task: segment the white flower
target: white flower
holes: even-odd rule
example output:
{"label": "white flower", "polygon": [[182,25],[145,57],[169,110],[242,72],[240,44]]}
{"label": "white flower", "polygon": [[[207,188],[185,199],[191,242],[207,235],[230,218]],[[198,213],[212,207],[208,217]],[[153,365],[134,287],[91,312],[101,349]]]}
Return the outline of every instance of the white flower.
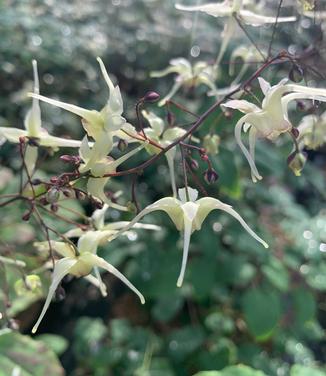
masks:
{"label": "white flower", "polygon": [[122,116],[123,108],[123,103],[120,91],[119,86],[114,86],[101,59],[97,58],[98,62],[99,62],[102,74],[109,89],[109,98],[106,105],[102,109],[101,111],[89,110],[70,104],[49,98],[36,94],[30,94],[32,97],[48,103],[66,110],[75,114],[82,118],[82,124],[87,134],[95,140],[101,142],[103,154],[107,155],[112,149],[113,145],[112,136],[119,136],[124,137],[124,134],[121,130],[125,128],[129,130],[134,129],[130,124],[126,123],[126,119]]}
{"label": "white flower", "polygon": [[314,150],[318,149],[321,146],[326,143],[326,111],[319,117],[313,114],[303,117],[297,129],[299,131],[299,135],[297,140],[299,145],[300,149],[306,148]]}
{"label": "white flower", "polygon": [[124,162],[146,146],[147,142],[146,141],[136,148],[125,154],[116,160],[107,156],[105,146],[105,139],[96,141],[91,149],[87,140],[87,136],[85,136],[79,151],[80,156],[83,162],[78,170],[82,173],[90,170],[94,178],[90,177],[87,182],[87,191],[93,196],[100,199],[105,203],[110,204],[110,206],[120,210],[128,210],[124,207],[114,203],[105,196],[104,188],[110,177],[103,177],[103,175],[108,174],[115,173],[118,166]]}
{"label": "white flower", "polygon": [[[200,11],[215,17],[229,17],[225,25],[222,36],[222,43],[218,57],[217,56],[216,66],[219,64],[225,52],[230,39],[235,35],[236,22],[235,17],[246,24],[254,26],[260,26],[266,24],[272,24],[276,22],[276,18],[257,14],[254,8],[253,10],[244,9],[246,5],[251,4],[251,1],[235,0],[226,0],[220,3],[217,2],[204,4],[203,5],[187,6],[179,4],[175,5],[178,10],[189,11]],[[296,17],[278,17],[277,22],[292,22],[296,20]]]}
{"label": "white flower", "polygon": [[192,66],[190,62],[183,58],[178,58],[170,60],[170,65],[165,69],[161,71],[157,71],[151,72],[150,76],[158,78],[163,77],[171,73],[176,73],[175,83],[168,94],[157,104],[162,107],[166,102],[172,98],[179,89],[183,86],[190,88],[192,87],[196,87],[202,84],[206,85],[211,89],[213,93],[217,90],[214,83],[217,77],[217,70],[215,66],[210,65],[203,61],[199,61]]}
{"label": "white flower", "polygon": [[[223,106],[238,110],[246,114],[240,118],[235,127],[235,137],[237,142],[248,161],[251,169],[251,175],[254,182],[262,178],[257,169],[255,163],[255,145],[257,136],[269,139],[273,141],[281,134],[289,131],[292,127],[288,117],[288,105],[290,101],[298,99],[308,99],[326,101],[326,89],[314,88],[291,84],[286,84],[287,79],[282,80],[276,85],[272,86],[266,81],[262,77],[258,78],[261,89],[265,97],[263,100],[261,108],[256,105],[245,100],[231,100],[222,105]],[[249,129],[249,152],[241,140],[241,132],[243,126],[246,133]]]}
{"label": "white flower", "polygon": [[[156,142],[165,148],[177,139],[184,135],[186,132],[185,130],[179,127],[174,127],[168,128],[164,131],[164,121],[154,113],[143,110],[142,115],[146,118],[150,125],[150,128],[144,128],[144,131],[147,137]],[[168,163],[173,194],[175,198],[177,194],[175,176],[174,162],[176,154],[176,147],[169,149],[165,154]],[[159,148],[152,145],[147,145],[146,148],[147,151],[152,154],[156,154],[161,151]]]}
{"label": "white flower", "polygon": [[[144,297],[128,279],[112,265],[96,254],[97,249],[100,244],[108,240],[112,235],[112,230],[104,231],[87,231],[79,238],[76,250],[72,244],[61,242],[51,241],[51,248],[64,258],[55,262],[55,266],[53,271],[52,280],[44,306],[38,319],[32,330],[35,333],[47,310],[58,286],[64,277],[69,274],[78,277],[84,277],[100,289],[103,295],[106,295],[106,289],[101,279],[97,268],[101,268],[113,274],[128,286],[131,290],[137,294],[142,304],[146,303]],[[39,242],[34,244],[40,251],[49,250],[49,242]],[[90,274],[94,268],[96,278]]]}
{"label": "white flower", "polygon": [[198,191],[189,187],[187,188],[179,189],[179,199],[171,197],[163,198],[148,206],[143,210],[123,229],[113,236],[112,240],[130,228],[144,216],[154,211],[161,210],[166,212],[174,223],[176,227],[179,231],[183,231],[184,236],[183,255],[181,268],[177,283],[178,288],[182,285],[186,267],[191,234],[196,230],[200,230],[203,222],[207,216],[212,210],[217,209],[225,211],[237,219],[247,232],[265,247],[268,248],[267,242],[265,242],[253,232],[240,215],[229,205],[225,204],[214,198],[208,197],[197,200],[198,195]]}
{"label": "white flower", "polygon": [[[41,125],[41,113],[38,99],[34,97],[31,109],[28,112],[24,122],[25,130],[11,127],[0,127],[0,138],[3,138],[13,143],[19,143],[21,137],[35,139],[40,146],[50,147],[57,150],[60,147],[78,147],[81,145],[81,141],[67,139],[51,136]],[[25,152],[25,161],[30,174],[34,169],[37,158],[37,148],[30,145],[27,145]],[[39,81],[37,67],[37,62],[33,59],[32,66],[33,64],[34,82],[34,94],[39,95]]]}

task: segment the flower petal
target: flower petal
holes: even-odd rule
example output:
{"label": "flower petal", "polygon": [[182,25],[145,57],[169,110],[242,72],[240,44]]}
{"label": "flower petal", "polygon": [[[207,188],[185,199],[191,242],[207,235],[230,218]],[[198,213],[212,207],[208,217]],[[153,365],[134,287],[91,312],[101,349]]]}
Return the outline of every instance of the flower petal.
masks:
{"label": "flower petal", "polygon": [[296,17],[295,16],[287,17],[277,17],[279,18],[260,15],[259,15],[248,10],[240,10],[238,14],[240,19],[247,24],[254,26],[259,26],[265,24],[272,24],[276,22],[292,22],[296,21]]}
{"label": "flower petal", "polygon": [[[197,190],[190,187],[186,187],[188,188],[182,188],[178,190],[178,194],[180,199],[182,203],[185,203],[189,201],[194,202],[196,201],[198,196],[198,192]],[[187,197],[187,193],[186,190],[188,191],[189,199],[188,201]]]}
{"label": "flower petal", "polygon": [[32,330],[32,333],[35,333],[37,331],[38,327],[42,320],[51,302],[53,296],[58,286],[63,278],[68,274],[70,269],[77,263],[77,260],[68,257],[60,260],[56,262],[54,269],[52,278],[52,282],[49,288],[48,294],[44,305],[40,315],[37,321]]}
{"label": "flower petal", "polygon": [[196,220],[196,228],[200,230],[202,223],[207,216],[212,210],[217,209],[223,210],[238,220],[240,223],[249,234],[266,248],[268,248],[268,244],[263,240],[252,230],[238,213],[229,205],[225,204],[219,200],[210,197],[206,197],[199,200],[197,202],[199,206],[198,214]]}
{"label": "flower petal", "polygon": [[181,268],[179,276],[177,282],[177,286],[180,287],[182,286],[185,272],[188,258],[188,256],[190,241],[192,230],[192,220],[191,220],[186,216],[184,216],[184,237],[183,252]]}
{"label": "flower petal", "polygon": [[93,265],[101,268],[104,269],[114,275],[118,278],[134,292],[139,298],[142,304],[146,303],[145,302],[145,298],[144,297],[139,291],[125,276],[112,265],[107,262],[102,258],[99,257],[95,255],[89,255],[90,261]]}
{"label": "flower petal", "polygon": [[176,9],[184,11],[200,11],[208,14],[215,17],[220,17],[231,16],[233,11],[233,8],[228,0],[227,0],[220,3],[209,3],[201,5],[193,6],[186,6],[181,4],[177,4],[175,5]]}
{"label": "flower petal", "polygon": [[253,112],[257,112],[261,110],[259,107],[252,103],[245,100],[230,100],[222,104],[221,106],[229,108],[236,109],[242,112],[243,113],[248,114]]}

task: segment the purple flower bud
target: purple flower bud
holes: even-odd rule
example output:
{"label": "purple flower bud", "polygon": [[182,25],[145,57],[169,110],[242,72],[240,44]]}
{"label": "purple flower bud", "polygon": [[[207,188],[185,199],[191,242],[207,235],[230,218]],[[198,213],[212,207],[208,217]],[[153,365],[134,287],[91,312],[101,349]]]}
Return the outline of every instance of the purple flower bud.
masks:
{"label": "purple flower bud", "polygon": [[298,138],[300,134],[299,130],[298,129],[293,127],[291,130],[292,135],[296,138]]}
{"label": "purple flower bud", "polygon": [[152,91],[148,91],[150,92],[147,92],[143,98],[143,101],[146,102],[153,103],[157,101],[160,97],[160,95],[156,92]]}
{"label": "purple flower bud", "polygon": [[75,190],[75,193],[76,199],[83,201],[86,197],[85,193],[82,192],[78,190]]}
{"label": "purple flower bud", "polygon": [[22,219],[24,221],[28,221],[30,218],[32,212],[29,210],[23,214]]}
{"label": "purple flower bud", "polygon": [[31,183],[36,186],[37,185],[43,184],[42,183],[42,181],[40,179],[36,178],[32,180]]}
{"label": "purple flower bud", "polygon": [[82,159],[78,156],[63,155],[59,157],[64,163],[68,163],[76,165],[80,164],[81,160]]}
{"label": "purple flower bud", "polygon": [[73,193],[73,190],[69,188],[63,188],[62,191],[65,197],[66,196],[68,198],[72,197]]}
{"label": "purple flower bud", "polygon": [[50,206],[51,211],[56,212],[57,212],[59,208],[57,204],[55,203],[51,204],[51,208]]}
{"label": "purple flower bud", "polygon": [[205,181],[209,184],[213,184],[214,183],[218,180],[219,176],[215,170],[211,168],[209,169],[207,169],[204,173],[204,177]]}
{"label": "purple flower bud", "polygon": [[190,163],[190,167],[193,171],[198,170],[199,166],[198,162],[194,159],[191,159]]}

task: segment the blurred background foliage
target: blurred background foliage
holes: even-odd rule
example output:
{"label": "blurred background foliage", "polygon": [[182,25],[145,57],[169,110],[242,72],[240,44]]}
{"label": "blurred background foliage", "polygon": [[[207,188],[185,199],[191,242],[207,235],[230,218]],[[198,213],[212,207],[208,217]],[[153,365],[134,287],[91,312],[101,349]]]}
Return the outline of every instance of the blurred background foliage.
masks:
{"label": "blurred background foliage", "polygon": [[[146,306],[140,306],[136,298],[115,279],[105,273],[103,277],[109,288],[109,296],[103,299],[96,289],[83,280],[66,279],[36,336],[30,337],[30,330],[38,314],[50,280],[50,273],[40,266],[46,260],[32,246],[34,239],[45,240],[44,235],[32,220],[28,223],[20,221],[25,205],[16,203],[0,210],[0,255],[25,260],[28,272],[39,268],[42,285],[26,291],[22,282],[25,271],[17,266],[0,265],[0,375],[28,375],[40,376],[44,375],[103,376],[109,375],[170,376],[178,375],[219,376],[325,376],[326,342],[325,336],[326,318],[326,269],[325,148],[309,153],[309,159],[300,178],[294,177],[285,160],[291,151],[290,139],[284,136],[274,144],[262,140],[257,143],[257,164],[265,179],[255,186],[249,178],[249,169],[233,138],[233,127],[240,114],[234,113],[231,118],[218,111],[204,123],[197,135],[218,134],[221,139],[219,153],[211,158],[220,176],[218,183],[207,187],[209,194],[233,205],[246,220],[271,245],[268,250],[263,249],[229,216],[216,212],[210,215],[202,230],[193,235],[185,284],[180,290],[175,287],[181,259],[181,240],[172,223],[164,215],[147,215],[146,222],[160,224],[163,230],[153,234],[142,231],[127,238],[120,238],[100,249],[100,255],[125,272],[147,299]],[[106,97],[106,88],[94,58],[101,56],[121,88],[125,102],[125,113],[130,122],[135,123],[135,102],[149,90],[155,90],[165,95],[174,79],[150,79],[148,72],[164,68],[173,56],[212,61],[216,56],[221,39],[222,21],[200,14],[184,14],[174,9],[174,1],[144,0],[103,0],[75,1],[1,0],[0,5],[0,126],[23,127],[23,119],[30,103],[25,94],[32,89],[31,59],[38,60],[42,94],[89,108],[102,108]],[[315,52],[302,61],[306,83],[319,85],[325,72],[325,45],[322,22],[299,16],[295,25],[278,26],[273,49],[275,53],[284,48],[299,54],[308,47]],[[137,193],[143,207],[171,191],[165,159],[161,159],[138,178]],[[78,118],[57,108],[42,104],[43,125],[54,134],[80,138],[81,130]],[[18,185],[17,172],[21,165],[16,146],[6,143],[0,147],[0,194],[13,193]],[[201,87],[194,91],[182,91],[176,98],[195,113],[202,113],[214,102]],[[235,46],[250,43],[240,31],[230,45],[220,72],[218,87],[227,86],[230,81],[227,60]],[[56,153],[52,156],[43,151],[46,162],[40,165],[39,176],[50,177],[64,168]],[[272,33],[272,27],[247,28],[259,46],[266,49]],[[92,207],[66,199],[64,205],[73,210],[64,213],[74,220],[81,220],[75,211],[90,215]],[[286,64],[270,70],[263,76],[274,83],[287,76],[291,67]],[[112,179],[110,191],[121,189],[129,200],[131,177]],[[67,231],[67,224],[44,213],[45,220],[59,231]],[[298,1],[284,1],[281,15],[297,13]],[[110,210],[107,220],[130,219],[133,215]],[[191,122],[191,117],[176,110],[177,124]],[[131,167],[146,159],[145,152],[124,165]],[[263,8],[275,15],[275,1],[266,1]],[[297,112],[290,115],[296,125],[307,111]],[[178,163],[178,185],[183,186],[181,169]],[[196,173],[202,182],[203,161],[197,160],[202,168]],[[315,106],[312,110],[321,114],[323,107]],[[256,95],[261,96],[256,84],[252,88]],[[154,110],[164,116],[164,110]],[[247,75],[256,68],[254,63]]]}

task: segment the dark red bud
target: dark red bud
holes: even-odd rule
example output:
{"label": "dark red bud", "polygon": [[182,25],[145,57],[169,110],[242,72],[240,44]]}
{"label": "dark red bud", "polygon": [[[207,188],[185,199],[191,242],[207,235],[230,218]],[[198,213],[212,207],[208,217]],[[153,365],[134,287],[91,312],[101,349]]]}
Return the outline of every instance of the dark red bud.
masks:
{"label": "dark red bud", "polygon": [[207,154],[201,154],[201,156],[200,156],[202,160],[206,162],[209,161],[209,158]]}
{"label": "dark red bud", "polygon": [[146,102],[153,103],[157,101],[160,97],[160,95],[156,92],[152,91],[148,91],[150,92],[147,92],[143,98],[143,101]]}
{"label": "dark red bud", "polygon": [[215,170],[213,169],[207,169],[204,173],[204,177],[205,181],[209,184],[213,184],[214,183],[218,180],[219,176]]}
{"label": "dark red bud", "polygon": [[59,208],[57,204],[55,203],[51,204],[51,205],[50,209],[51,207],[51,211],[56,212],[57,212]]}
{"label": "dark red bud", "polygon": [[291,130],[292,135],[296,138],[298,138],[300,133],[298,129],[293,127]]}
{"label": "dark red bud", "polygon": [[19,142],[22,144],[24,144],[26,140],[26,139],[24,136],[20,136],[19,138]]}
{"label": "dark red bud", "polygon": [[62,191],[65,197],[66,196],[68,198],[72,197],[73,193],[73,190],[69,188],[63,188]]}
{"label": "dark red bud", "polygon": [[82,192],[78,190],[75,190],[75,195],[77,199],[82,201],[82,199],[83,201],[86,197],[85,193]]}
{"label": "dark red bud", "polygon": [[30,210],[26,212],[25,212],[22,217],[23,222],[24,221],[28,221],[30,218],[32,212]]}
{"label": "dark red bud", "polygon": [[56,183],[58,182],[58,177],[54,177],[56,176],[50,178],[50,182],[55,184]]}
{"label": "dark red bud", "polygon": [[192,159],[191,158],[190,164],[190,168],[195,171],[196,170],[198,170],[199,166],[198,162],[196,160]]}
{"label": "dark red bud", "polygon": [[36,178],[34,179],[30,182],[34,185],[38,185],[42,184],[42,181],[40,179]]}
{"label": "dark red bud", "polygon": [[65,163],[75,164],[76,165],[80,163],[81,162],[81,158],[78,156],[77,156],[64,155],[60,156],[60,159]]}

